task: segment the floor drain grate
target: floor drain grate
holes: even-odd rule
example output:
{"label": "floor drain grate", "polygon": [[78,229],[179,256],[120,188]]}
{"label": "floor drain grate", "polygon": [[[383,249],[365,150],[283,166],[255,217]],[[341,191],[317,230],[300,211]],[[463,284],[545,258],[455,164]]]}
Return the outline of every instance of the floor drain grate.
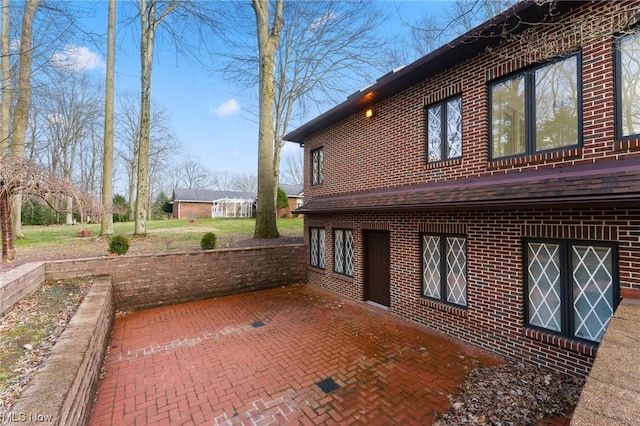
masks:
{"label": "floor drain grate", "polygon": [[340,388],[340,386],[331,378],[327,378],[319,382],[317,382],[317,384],[323,392],[327,393],[327,394],[335,390]]}
{"label": "floor drain grate", "polygon": [[251,326],[254,328],[256,328],[264,326],[265,324],[262,320],[251,323]]}

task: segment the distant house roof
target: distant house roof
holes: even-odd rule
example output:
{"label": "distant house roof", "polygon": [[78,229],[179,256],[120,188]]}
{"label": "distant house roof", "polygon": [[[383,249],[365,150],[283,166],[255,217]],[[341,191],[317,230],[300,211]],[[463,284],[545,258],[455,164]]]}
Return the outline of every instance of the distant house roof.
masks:
{"label": "distant house roof", "polygon": [[466,210],[479,208],[528,207],[558,207],[619,205],[627,203],[637,206],[640,201],[640,158],[626,159],[503,174],[389,188],[335,195],[317,196],[295,211],[303,214],[316,213],[362,211],[445,210]]}
{"label": "distant house roof", "polygon": [[280,184],[279,186],[283,189],[288,197],[303,197],[304,187],[303,185],[295,184]]}
{"label": "distant house roof", "polygon": [[305,137],[317,132],[353,114],[363,110],[411,86],[427,79],[501,42],[506,36],[519,33],[553,15],[561,13],[583,2],[577,1],[542,2],[529,0],[517,3],[507,10],[407,66],[388,73],[377,79],[375,83],[350,95],[345,101],[284,136],[285,140],[302,144]]}
{"label": "distant house roof", "polygon": [[196,189],[174,188],[172,201],[191,202],[205,202],[210,203],[217,200],[226,199],[256,199],[256,193],[249,192],[231,191],[206,190],[200,189]]}

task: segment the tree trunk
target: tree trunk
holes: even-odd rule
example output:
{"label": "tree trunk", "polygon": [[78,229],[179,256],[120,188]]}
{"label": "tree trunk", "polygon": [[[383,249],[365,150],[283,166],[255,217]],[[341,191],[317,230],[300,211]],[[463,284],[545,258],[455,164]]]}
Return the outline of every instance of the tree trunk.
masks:
{"label": "tree trunk", "polygon": [[10,83],[11,79],[9,59],[9,52],[10,36],[9,25],[9,0],[2,0],[2,26],[0,38],[1,47],[0,64],[0,70],[2,82],[2,101],[0,104],[0,156],[9,152],[9,133],[10,119],[11,91],[11,87]]}
{"label": "tree trunk", "polygon": [[65,208],[66,224],[68,225],[72,225],[74,224],[73,219],[73,198],[67,195],[66,199]]}
{"label": "tree trunk", "polygon": [[[32,55],[32,32],[34,16],[40,0],[27,0],[24,7],[20,43],[19,67],[18,82],[18,95],[14,115],[14,120],[12,150],[13,155],[17,157],[24,157],[25,151],[26,128],[28,123],[28,117],[31,104],[31,77]],[[12,206],[11,215],[13,231],[14,236],[20,238],[23,236],[21,224],[22,194],[15,194],[12,198]]]}
{"label": "tree trunk", "polygon": [[7,191],[0,191],[0,230],[2,237],[2,263],[6,263],[15,261],[15,250],[13,246],[12,229],[11,231],[10,216],[11,216],[9,199],[7,195]]}
{"label": "tree trunk", "polygon": [[113,194],[113,169],[114,147],[114,84],[115,62],[115,30],[116,4],[115,0],[109,0],[108,13],[108,36],[105,105],[104,141],[103,164],[102,189],[102,199],[103,211],[101,223],[100,235],[110,235],[114,233],[113,228],[113,214],[112,210]]}
{"label": "tree trunk", "polygon": [[275,238],[279,236],[276,220],[275,187],[274,176],[274,149],[275,137],[273,123],[273,113],[275,94],[275,82],[274,78],[275,56],[283,23],[282,14],[282,0],[277,0],[275,14],[272,28],[269,31],[269,0],[252,0],[252,6],[256,16],[257,32],[259,51],[259,124],[258,147],[258,195],[254,238]]}
{"label": "tree trunk", "polygon": [[[131,168],[129,178],[129,182],[128,191],[129,193],[128,204],[127,221],[131,221],[135,219],[133,217],[135,209],[137,173],[138,155],[137,147],[138,146],[134,147],[133,158],[131,164]],[[136,141],[137,146],[138,141]],[[139,141],[139,135],[138,138]]]}
{"label": "tree trunk", "polygon": [[155,5],[151,2],[148,11],[146,6],[140,11],[141,19],[141,80],[140,131],[138,144],[137,189],[135,211],[135,224],[134,235],[145,235],[147,231],[147,222],[146,218],[148,209],[149,189],[149,151],[150,124],[151,80],[155,31],[155,22],[151,21],[155,18]]}

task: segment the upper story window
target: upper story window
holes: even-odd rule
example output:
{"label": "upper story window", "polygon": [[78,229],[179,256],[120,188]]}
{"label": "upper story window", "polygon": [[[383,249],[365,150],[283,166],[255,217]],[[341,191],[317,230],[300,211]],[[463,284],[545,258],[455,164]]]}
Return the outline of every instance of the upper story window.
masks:
{"label": "upper story window", "polygon": [[321,147],[311,151],[311,185],[317,185],[323,183],[323,147]]}
{"label": "upper story window", "polygon": [[325,228],[320,228],[312,227],[309,228],[310,234],[310,265],[315,267],[325,269]]}
{"label": "upper story window", "polygon": [[619,297],[617,263],[617,251],[615,245],[603,243],[577,242],[558,240],[525,240],[525,308],[527,325],[539,328],[571,338],[578,338],[594,342],[600,342],[616,306]]}
{"label": "upper story window", "polygon": [[427,160],[429,163],[442,161],[462,157],[462,97],[458,96],[432,105],[426,108],[427,120]]}
{"label": "upper story window", "polygon": [[354,276],[354,246],[353,229],[334,229],[334,271],[337,273],[349,276]]}
{"label": "upper story window", "polygon": [[525,155],[577,146],[581,145],[581,85],[579,57],[575,55],[527,70],[518,74],[491,84],[489,88],[490,116],[490,155],[492,159]]}
{"label": "upper story window", "polygon": [[467,268],[466,237],[462,236],[438,234],[434,235],[424,234],[422,238],[422,292],[423,296],[438,300],[447,303],[463,306],[467,306]]}
{"label": "upper story window", "polygon": [[616,56],[616,101],[617,137],[620,139],[627,137],[640,135],[640,32],[622,37],[617,41]]}

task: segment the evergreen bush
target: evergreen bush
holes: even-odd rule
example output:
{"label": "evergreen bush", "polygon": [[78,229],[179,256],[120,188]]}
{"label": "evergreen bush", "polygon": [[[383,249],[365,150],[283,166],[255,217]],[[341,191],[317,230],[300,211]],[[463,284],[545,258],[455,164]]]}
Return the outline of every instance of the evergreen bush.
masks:
{"label": "evergreen bush", "polygon": [[109,252],[119,254],[117,255],[122,255],[126,254],[129,248],[129,242],[128,238],[122,235],[114,235],[111,239],[109,245]]}
{"label": "evergreen bush", "polygon": [[204,234],[202,238],[201,243],[200,245],[202,250],[210,250],[215,248],[216,246],[217,238],[215,234],[211,232],[209,232]]}

